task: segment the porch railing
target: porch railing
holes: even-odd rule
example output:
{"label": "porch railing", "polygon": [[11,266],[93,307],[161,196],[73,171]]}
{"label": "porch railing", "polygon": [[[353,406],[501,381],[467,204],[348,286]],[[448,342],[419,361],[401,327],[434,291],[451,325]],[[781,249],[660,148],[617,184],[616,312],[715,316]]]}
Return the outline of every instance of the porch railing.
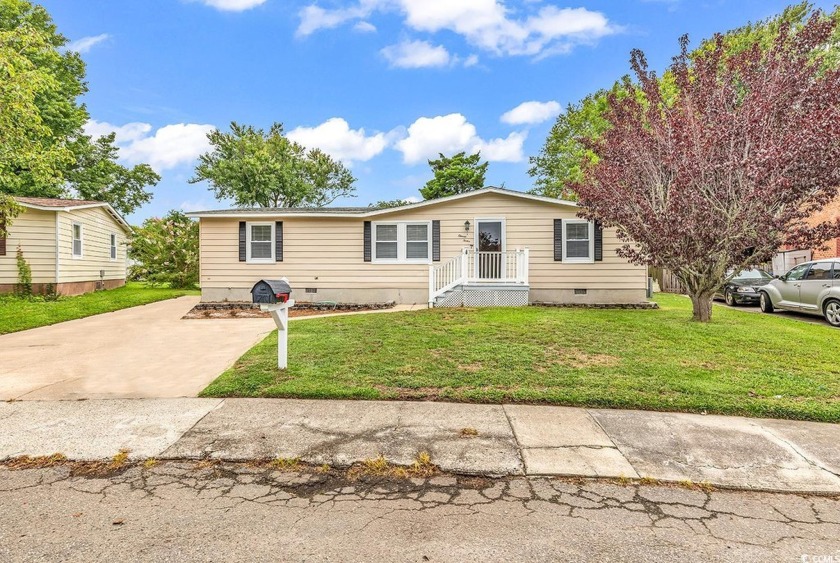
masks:
{"label": "porch railing", "polygon": [[461,254],[437,265],[431,265],[429,269],[429,303],[431,304],[441,295],[453,288],[466,283],[481,283],[528,284],[529,248],[495,252],[481,251],[465,248]]}

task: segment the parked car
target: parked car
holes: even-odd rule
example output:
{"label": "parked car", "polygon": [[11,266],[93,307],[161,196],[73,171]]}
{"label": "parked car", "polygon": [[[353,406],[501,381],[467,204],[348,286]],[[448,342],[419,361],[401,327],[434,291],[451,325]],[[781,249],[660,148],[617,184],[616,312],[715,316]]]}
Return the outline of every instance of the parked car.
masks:
{"label": "parked car", "polygon": [[722,287],[719,292],[715,294],[714,298],[725,300],[726,304],[730,306],[735,306],[743,304],[759,305],[759,293],[758,289],[762,286],[772,281],[773,277],[765,271],[758,269],[746,269],[741,271]]}
{"label": "parked car", "polygon": [[835,258],[804,263],[796,266],[783,275],[760,288],[759,298],[761,310],[766,313],[771,313],[776,309],[781,309],[823,316],[832,326],[840,327],[840,259]]}

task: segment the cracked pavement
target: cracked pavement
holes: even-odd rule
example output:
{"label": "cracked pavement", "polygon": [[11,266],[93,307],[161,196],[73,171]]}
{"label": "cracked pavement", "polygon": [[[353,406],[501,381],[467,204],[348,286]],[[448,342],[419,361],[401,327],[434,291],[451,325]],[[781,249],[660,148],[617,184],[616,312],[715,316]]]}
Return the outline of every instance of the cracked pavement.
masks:
{"label": "cracked pavement", "polygon": [[635,561],[670,561],[690,555],[692,559],[731,561],[801,560],[802,556],[840,555],[840,497],[718,490],[551,477],[511,477],[495,479],[441,474],[424,478],[396,479],[305,467],[292,471],[280,471],[264,465],[200,461],[168,461],[153,465],[131,464],[103,476],[86,474],[71,462],[45,468],[15,470],[0,466],[0,560],[12,562],[52,560],[83,561],[111,559],[155,561],[348,560],[448,561],[511,560],[545,561],[583,559]]}
{"label": "cracked pavement", "polygon": [[409,466],[420,452],[427,452],[437,466],[446,472],[492,476],[521,475],[551,475],[638,479],[650,477],[661,481],[707,483],[724,487],[795,492],[840,493],[840,425],[834,424],[676,413],[520,405],[490,405],[425,402],[258,399],[143,399],[135,400],[39,401],[0,403],[0,460],[26,455],[44,457],[58,452],[73,460],[104,460],[125,449],[132,458],[239,460],[298,458],[305,462],[343,467],[382,455],[390,463]]}

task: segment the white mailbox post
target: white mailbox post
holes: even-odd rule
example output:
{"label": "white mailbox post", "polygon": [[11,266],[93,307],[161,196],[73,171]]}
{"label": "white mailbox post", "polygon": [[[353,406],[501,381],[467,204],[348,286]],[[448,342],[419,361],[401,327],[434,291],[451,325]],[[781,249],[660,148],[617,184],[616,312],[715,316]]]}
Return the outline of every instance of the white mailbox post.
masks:
{"label": "white mailbox post", "polygon": [[260,305],[261,310],[270,312],[278,328],[278,369],[286,369],[288,362],[288,311],[295,303],[294,299],[289,299],[286,303],[263,304]]}

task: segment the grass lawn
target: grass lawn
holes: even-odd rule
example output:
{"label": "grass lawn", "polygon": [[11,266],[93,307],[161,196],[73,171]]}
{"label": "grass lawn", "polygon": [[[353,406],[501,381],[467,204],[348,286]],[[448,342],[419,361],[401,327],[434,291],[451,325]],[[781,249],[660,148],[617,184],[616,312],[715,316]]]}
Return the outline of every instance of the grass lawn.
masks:
{"label": "grass lawn", "polygon": [[252,349],[201,393],[205,396],[396,399],[427,399],[479,402],[523,402],[600,407],[699,412],[840,422],[840,329],[795,320],[716,307],[711,325],[691,322],[689,299],[662,293],[656,297],[660,310],[598,310],[538,308],[435,310],[294,321],[289,334],[290,369],[276,370],[276,331]]}
{"label": "grass lawn", "polygon": [[0,296],[0,334],[5,334],[90,316],[186,295],[199,295],[198,290],[180,290],[158,287],[150,287],[141,283],[129,283],[124,287],[71,297],[61,297],[56,301],[23,300],[10,296]]}

